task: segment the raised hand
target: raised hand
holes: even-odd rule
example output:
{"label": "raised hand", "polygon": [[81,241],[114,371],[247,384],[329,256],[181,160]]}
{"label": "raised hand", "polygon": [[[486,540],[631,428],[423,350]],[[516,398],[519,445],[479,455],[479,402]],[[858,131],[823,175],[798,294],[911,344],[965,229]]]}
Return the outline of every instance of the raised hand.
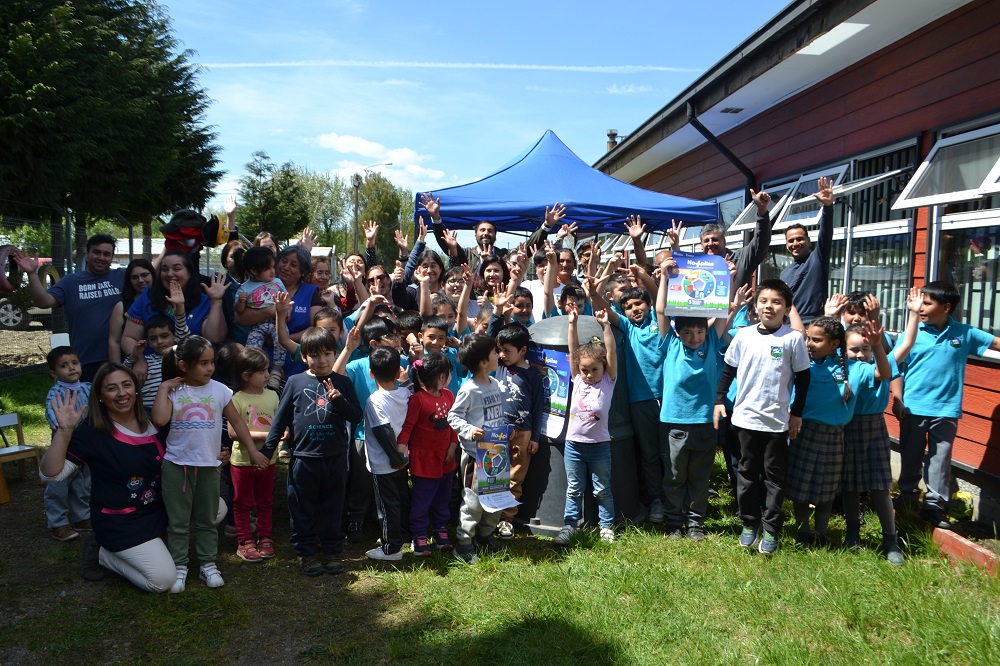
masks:
{"label": "raised hand", "polygon": [[495,250],[494,245],[490,244],[486,244],[479,248],[478,247],[480,256],[483,257],[491,256],[495,254]]}
{"label": "raised hand", "polygon": [[608,309],[602,309],[594,312],[594,317],[602,327],[606,327],[610,325]]}
{"label": "raised hand", "polygon": [[[170,282],[169,292],[166,296],[165,300],[172,306],[174,315],[185,315],[185,296],[181,287],[177,282]],[[241,297],[245,296],[247,292],[242,292]]]}
{"label": "raised hand", "polygon": [[881,306],[877,298],[872,294],[868,294],[865,299],[864,304],[866,311],[869,320],[877,322],[879,319]]}
{"label": "raised hand", "polygon": [[298,241],[298,245],[304,249],[308,253],[310,254],[315,244],[315,235],[311,228],[307,226],[303,230]]}
{"label": "raised hand", "polygon": [[770,196],[767,192],[763,191],[758,192],[750,188],[751,197],[757,208],[758,214],[760,216],[764,216],[768,211],[768,206],[771,200]]}
{"label": "raised hand", "polygon": [[680,244],[681,232],[684,222],[671,219],[671,227],[666,232],[667,237],[673,249],[678,249]]}
{"label": "raised hand", "polygon": [[37,252],[33,258],[28,255],[19,249],[14,249],[9,256],[22,271],[26,273],[33,273],[37,272],[39,264],[39,256]]}
{"label": "raised hand", "polygon": [[458,244],[456,232],[446,229],[444,229],[442,233],[442,241],[447,249],[448,256],[455,257],[458,253]]}
{"label": "raised hand", "polygon": [[139,340],[135,345],[131,354],[129,354],[129,357],[133,363],[144,357],[145,349],[147,345],[147,340]]}
{"label": "raised hand", "polygon": [[345,341],[345,348],[346,348],[352,351],[358,348],[361,340],[360,327],[354,326],[349,332]]}
{"label": "raised hand", "polygon": [[839,317],[847,306],[848,300],[844,294],[836,293],[828,298],[824,306],[824,316]]}
{"label": "raised hand", "polygon": [[414,279],[420,284],[424,283],[429,282],[430,278],[429,274],[428,269],[423,266],[418,266],[414,272]]}
{"label": "raised hand", "polygon": [[421,193],[421,203],[433,221],[440,220],[440,199],[434,199],[432,193]]}
{"label": "raised hand", "polygon": [[881,345],[882,338],[885,330],[884,326],[879,325],[874,321],[870,319],[863,324],[864,332],[864,338],[873,348],[877,345]]}
{"label": "raised hand", "polygon": [[726,261],[731,277],[735,277],[736,271],[737,271],[737,267],[735,263],[731,261],[727,260]]}
{"label": "raised hand", "polygon": [[677,273],[677,266],[676,262],[672,257],[668,257],[662,261],[660,265],[661,275],[665,275],[668,276]]}
{"label": "raised hand", "polygon": [[373,248],[376,246],[377,233],[379,228],[377,222],[370,220],[363,222],[363,229],[366,240],[366,247]]}
{"label": "raised hand", "polygon": [[404,280],[404,267],[402,263],[398,259],[395,263],[395,269],[393,273],[392,280],[394,282],[402,283]]}
{"label": "raised hand", "polygon": [[209,285],[200,284],[201,287],[209,297],[210,299],[214,301],[222,299],[228,289],[224,276],[217,271],[213,273]]}
{"label": "raised hand", "polygon": [[575,327],[577,323],[578,319],[578,313],[575,307],[571,307],[572,303],[569,301],[567,301],[567,306],[565,314],[568,319],[568,325],[571,327]]}
{"label": "raised hand", "polygon": [[174,377],[174,378],[163,380],[158,388],[158,391],[168,393],[177,389],[184,385],[185,381],[184,377]]}
{"label": "raised hand", "polygon": [[76,407],[77,391],[69,391],[65,393],[57,393],[52,402],[53,409],[57,424],[59,430],[72,430],[78,425],[87,406],[85,405],[79,408]]}
{"label": "raised hand", "polygon": [[576,222],[569,224],[563,224],[557,233],[557,239],[565,239],[569,235],[574,233],[578,230],[578,226]]}
{"label": "raised hand", "polygon": [[408,245],[408,236],[404,234],[398,229],[394,231],[394,240],[399,248],[401,254],[408,254],[410,249]]}
{"label": "raised hand", "polygon": [[274,305],[275,305],[276,316],[287,320],[292,313],[293,305],[291,298],[287,292],[279,292],[275,297]]}
{"label": "raised hand", "polygon": [[831,180],[825,177],[821,177],[818,181],[818,185],[819,191],[812,195],[824,206],[832,205],[834,199],[833,188],[833,184]]}
{"label": "raised hand", "polygon": [[553,265],[556,261],[556,253],[554,247],[552,243],[546,240],[544,243],[544,248],[547,262]]}
{"label": "raised hand", "polygon": [[566,207],[557,202],[550,208],[546,207],[544,218],[544,225],[550,229],[560,222],[566,216]]}
{"label": "raised hand", "polygon": [[630,237],[634,240],[639,240],[646,231],[646,226],[641,223],[641,216],[636,216],[630,215],[624,225]]}
{"label": "raised hand", "polygon": [[916,287],[911,287],[908,293],[906,306],[909,311],[915,314],[919,313],[920,307],[922,306],[923,298],[922,291]]}
{"label": "raised hand", "polygon": [[733,302],[733,306],[736,310],[751,301],[753,294],[753,289],[749,284],[745,284],[738,289],[735,293]]}
{"label": "raised hand", "polygon": [[333,386],[332,382],[329,378],[324,380],[323,381],[323,385],[326,390],[329,401],[332,402],[341,396],[341,393]]}
{"label": "raised hand", "polygon": [[225,206],[225,211],[228,216],[232,216],[235,214],[237,207],[237,201],[235,196],[231,195],[226,199]]}
{"label": "raised hand", "polygon": [[420,242],[424,242],[426,235],[428,229],[423,220],[422,215],[418,220],[417,233],[416,240]]}

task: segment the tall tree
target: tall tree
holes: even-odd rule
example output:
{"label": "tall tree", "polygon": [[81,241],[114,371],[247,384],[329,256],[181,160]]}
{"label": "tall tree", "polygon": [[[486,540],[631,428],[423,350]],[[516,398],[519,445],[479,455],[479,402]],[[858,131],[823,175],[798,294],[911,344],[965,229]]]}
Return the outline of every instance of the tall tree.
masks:
{"label": "tall tree", "polygon": [[313,171],[301,166],[297,170],[301,191],[308,205],[310,225],[318,234],[319,244],[327,246],[337,245],[342,250],[342,244],[346,239],[346,216],[349,198],[347,185],[340,177],[323,171]]}
{"label": "tall tree", "polygon": [[299,179],[297,167],[289,161],[279,167],[275,166],[265,151],[255,151],[251,162],[246,165],[246,173],[240,178],[241,224],[247,236],[255,236],[262,231],[268,231],[284,242],[295,237],[310,223],[310,210]]}
{"label": "tall tree", "polygon": [[[366,172],[359,190],[359,219],[362,225],[364,221],[372,220],[378,222],[379,228],[376,244],[377,256],[383,261],[388,261],[398,255],[398,249],[394,240],[394,231],[399,228],[400,214],[403,209],[402,190],[396,187],[384,176],[377,172]],[[359,249],[363,249],[365,245],[363,230],[359,229],[360,234],[358,243]],[[391,270],[392,266],[386,266],[387,270]]]}

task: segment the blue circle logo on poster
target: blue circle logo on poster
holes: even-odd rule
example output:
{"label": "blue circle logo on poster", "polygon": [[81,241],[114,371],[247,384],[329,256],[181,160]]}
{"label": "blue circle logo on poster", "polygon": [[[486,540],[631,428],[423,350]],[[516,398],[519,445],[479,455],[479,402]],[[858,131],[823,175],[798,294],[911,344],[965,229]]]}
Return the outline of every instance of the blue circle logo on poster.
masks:
{"label": "blue circle logo on poster", "polygon": [[485,452],[483,463],[484,468],[488,476],[497,476],[506,469],[507,463],[506,446],[494,445]]}
{"label": "blue circle logo on poster", "polygon": [[704,299],[709,297],[715,291],[715,279],[710,272],[699,270],[694,270],[687,273],[683,278],[682,283],[682,287],[685,293],[689,298],[698,299]]}

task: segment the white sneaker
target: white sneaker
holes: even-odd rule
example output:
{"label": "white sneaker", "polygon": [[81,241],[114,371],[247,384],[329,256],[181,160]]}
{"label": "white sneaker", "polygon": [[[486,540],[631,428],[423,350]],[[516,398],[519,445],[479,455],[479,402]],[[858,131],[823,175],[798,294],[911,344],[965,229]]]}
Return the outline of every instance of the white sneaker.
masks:
{"label": "white sneaker", "polygon": [[497,531],[497,536],[501,539],[507,540],[514,538],[514,531],[512,523],[502,519],[498,524]]}
{"label": "white sneaker", "polygon": [[384,552],[380,546],[366,552],[367,557],[374,560],[385,561],[400,561],[403,556],[402,550],[389,554],[384,553]]}
{"label": "white sneaker", "polygon": [[600,540],[604,543],[610,544],[615,542],[615,535],[613,529],[608,527],[602,527],[600,530]]}
{"label": "white sneaker", "polygon": [[200,569],[199,578],[205,583],[207,587],[212,589],[222,587],[224,584],[224,580],[215,563],[209,563],[201,565]]}
{"label": "white sneaker", "polygon": [[188,572],[188,566],[176,566],[176,579],[174,584],[169,591],[174,594],[183,592],[185,589],[186,580]]}
{"label": "white sneaker", "polygon": [[554,539],[553,544],[564,546],[569,544],[573,536],[577,531],[577,527],[570,525],[564,525],[555,538]]}
{"label": "white sneaker", "polygon": [[664,519],[664,506],[661,499],[654,499],[651,503],[649,515],[648,519],[650,523],[657,524],[663,523]]}

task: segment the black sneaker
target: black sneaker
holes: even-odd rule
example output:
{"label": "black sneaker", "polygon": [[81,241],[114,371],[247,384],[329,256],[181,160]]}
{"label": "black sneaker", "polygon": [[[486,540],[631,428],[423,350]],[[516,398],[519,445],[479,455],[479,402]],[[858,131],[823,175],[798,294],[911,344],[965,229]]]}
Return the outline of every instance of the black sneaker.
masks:
{"label": "black sneaker", "polygon": [[495,553],[504,550],[504,546],[494,537],[492,535],[485,537],[476,537],[476,543],[478,547],[488,552]]}
{"label": "black sneaker", "polygon": [[360,543],[363,538],[363,522],[349,522],[347,530],[347,541],[351,543]]}
{"label": "black sneaker", "polygon": [[450,539],[448,531],[446,527],[439,527],[434,531],[433,542],[437,549],[444,551],[453,549],[453,545]]}
{"label": "black sneaker", "polygon": [[86,580],[93,582],[101,581],[105,576],[105,572],[99,563],[99,554],[100,546],[97,541],[95,535],[91,532],[85,538],[80,569],[81,576]]}
{"label": "black sneaker", "polygon": [[687,531],[687,537],[691,540],[696,542],[702,540],[706,538],[706,534],[702,527],[689,527]]}
{"label": "black sneaker", "polygon": [[674,528],[668,528],[666,534],[667,538],[673,540],[679,540],[683,538],[683,533],[680,527]]}
{"label": "black sneaker", "polygon": [[323,569],[327,574],[334,575],[341,574],[344,570],[344,566],[338,555],[331,555],[327,557],[323,563]]}
{"label": "black sneaker", "polygon": [[325,573],[325,569],[322,563],[314,556],[304,556],[300,558],[300,565],[301,571],[304,575],[312,577],[320,576]]}
{"label": "black sneaker", "polygon": [[476,564],[479,560],[474,544],[464,544],[458,543],[454,549],[454,554],[456,558],[469,565]]}
{"label": "black sneaker", "polygon": [[920,512],[920,518],[935,528],[947,530],[952,530],[952,524],[943,511],[936,509],[925,509]]}
{"label": "black sneaker", "polygon": [[432,552],[430,545],[429,546],[427,537],[422,535],[414,538],[412,544],[413,554],[418,557],[427,557],[431,556]]}

